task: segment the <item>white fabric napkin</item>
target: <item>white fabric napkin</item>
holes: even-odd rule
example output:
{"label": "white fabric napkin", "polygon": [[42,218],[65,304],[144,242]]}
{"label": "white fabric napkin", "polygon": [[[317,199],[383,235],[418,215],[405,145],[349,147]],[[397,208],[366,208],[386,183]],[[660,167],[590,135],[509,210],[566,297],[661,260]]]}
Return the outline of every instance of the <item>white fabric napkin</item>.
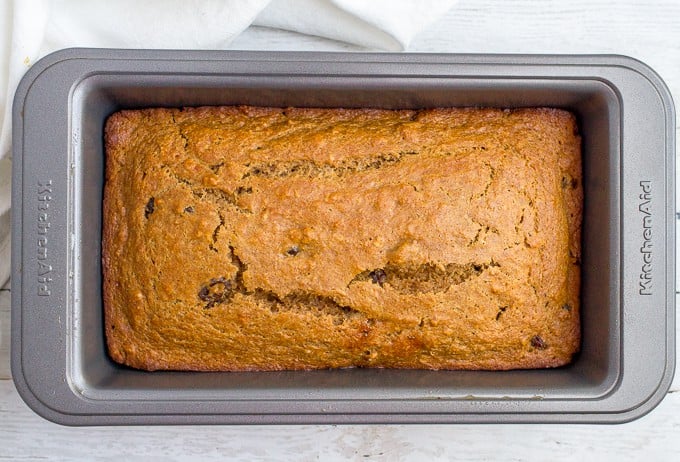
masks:
{"label": "white fabric napkin", "polygon": [[9,223],[11,163],[9,157],[11,142],[11,104],[16,86],[27,69],[38,59],[55,50],[70,47],[197,49],[225,49],[235,37],[252,24],[289,30],[357,44],[368,48],[395,51],[405,50],[412,38],[449,9],[457,0],[144,0],[0,0],[0,287],[7,281],[10,265]]}
{"label": "white fabric napkin", "polygon": [[274,0],[255,18],[254,25],[258,25],[296,31],[310,35],[315,35],[373,48],[391,51],[402,51],[407,48],[413,37],[451,8],[456,0]]}

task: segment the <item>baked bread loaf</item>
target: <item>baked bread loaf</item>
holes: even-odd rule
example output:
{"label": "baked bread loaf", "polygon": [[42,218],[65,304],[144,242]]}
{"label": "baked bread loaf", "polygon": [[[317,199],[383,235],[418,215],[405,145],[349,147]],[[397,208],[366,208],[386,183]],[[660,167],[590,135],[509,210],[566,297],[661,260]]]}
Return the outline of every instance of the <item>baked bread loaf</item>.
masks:
{"label": "baked bread loaf", "polygon": [[509,110],[476,108],[411,110],[203,107],[182,109],[125,110],[111,115],[105,127],[106,161],[103,242],[103,282],[106,338],[110,355],[116,362],[146,370],[272,370],[361,367],[493,370],[554,367],[569,363],[580,345],[579,307],[580,239],[582,204],[580,140],[574,115],[562,110],[542,108]]}

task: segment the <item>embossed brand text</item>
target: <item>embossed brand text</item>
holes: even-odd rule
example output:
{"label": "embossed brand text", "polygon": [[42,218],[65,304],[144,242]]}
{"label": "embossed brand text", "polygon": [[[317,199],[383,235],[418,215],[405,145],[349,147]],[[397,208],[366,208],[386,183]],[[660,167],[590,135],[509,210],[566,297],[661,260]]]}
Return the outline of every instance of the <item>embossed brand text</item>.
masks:
{"label": "embossed brand text", "polygon": [[37,207],[38,211],[37,226],[37,260],[38,264],[37,273],[37,294],[40,296],[51,296],[50,283],[53,281],[50,275],[52,268],[49,263],[48,242],[48,233],[50,226],[50,217],[49,210],[52,197],[52,181],[48,180],[44,182],[38,182],[37,197]]}
{"label": "embossed brand text", "polygon": [[642,245],[640,249],[642,260],[641,271],[639,275],[639,295],[652,295],[652,264],[653,260],[652,255],[652,209],[651,205],[652,197],[652,188],[651,181],[646,180],[639,183],[642,191],[639,195],[640,202],[638,208],[642,216]]}

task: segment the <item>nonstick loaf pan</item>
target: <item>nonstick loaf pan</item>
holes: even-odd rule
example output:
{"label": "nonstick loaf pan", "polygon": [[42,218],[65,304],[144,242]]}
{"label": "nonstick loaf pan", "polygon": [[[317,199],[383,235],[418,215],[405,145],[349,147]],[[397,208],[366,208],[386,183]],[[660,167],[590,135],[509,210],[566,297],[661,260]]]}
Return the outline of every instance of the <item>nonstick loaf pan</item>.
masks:
{"label": "nonstick loaf pan", "polygon": [[[18,391],[31,408],[48,419],[70,425],[228,423],[300,423],[625,422],[647,413],[662,399],[672,381],[675,359],[674,282],[675,278],[674,161],[674,109],[668,89],[652,70],[636,60],[618,56],[560,56],[290,53],[70,49],[55,53],[34,64],[20,84],[14,101],[13,126],[12,372]],[[231,373],[145,372],[118,366],[108,358],[104,342],[101,265],[102,193],[104,177],[103,126],[108,115],[125,108],[199,106],[204,105],[259,105],[264,106],[416,108],[460,106],[515,107],[549,106],[567,109],[576,114],[583,140],[585,205],[582,249],[582,351],[570,366],[554,369],[495,372],[362,369]]]}

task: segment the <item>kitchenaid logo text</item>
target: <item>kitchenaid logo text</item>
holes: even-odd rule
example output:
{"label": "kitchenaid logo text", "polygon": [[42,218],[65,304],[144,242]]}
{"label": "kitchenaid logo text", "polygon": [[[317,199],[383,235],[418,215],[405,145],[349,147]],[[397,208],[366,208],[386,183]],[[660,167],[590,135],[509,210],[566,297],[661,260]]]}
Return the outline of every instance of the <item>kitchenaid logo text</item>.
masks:
{"label": "kitchenaid logo text", "polygon": [[44,182],[38,182],[37,195],[38,203],[37,207],[38,211],[37,228],[37,259],[38,263],[37,274],[37,294],[40,296],[51,296],[50,284],[53,279],[49,276],[52,271],[52,267],[48,262],[49,257],[48,248],[48,233],[50,226],[50,217],[49,210],[52,197],[52,181],[48,180]]}
{"label": "kitchenaid logo text", "polygon": [[642,262],[641,271],[639,275],[639,295],[652,295],[652,227],[652,211],[651,207],[652,193],[652,188],[651,181],[647,180],[639,183],[642,191],[639,195],[640,202],[638,208],[642,215],[642,245],[640,249],[642,257]]}

